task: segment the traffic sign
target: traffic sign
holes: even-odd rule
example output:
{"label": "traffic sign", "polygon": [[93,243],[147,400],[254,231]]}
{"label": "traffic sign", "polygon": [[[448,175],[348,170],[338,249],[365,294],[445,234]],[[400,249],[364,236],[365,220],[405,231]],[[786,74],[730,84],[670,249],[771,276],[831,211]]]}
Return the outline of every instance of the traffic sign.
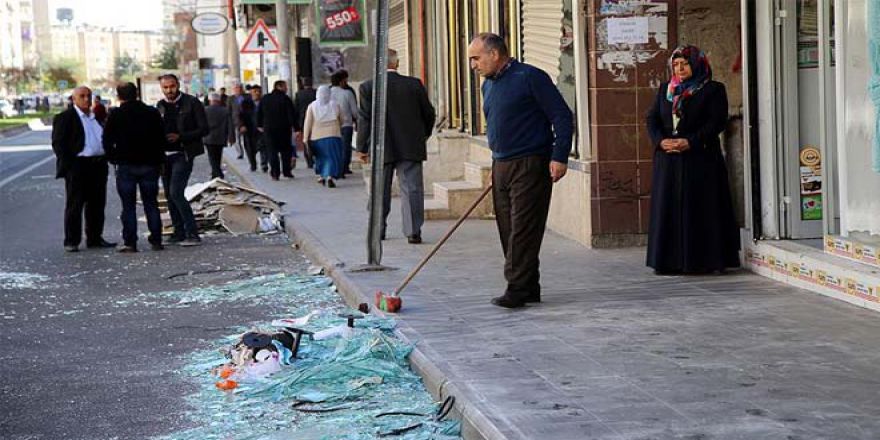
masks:
{"label": "traffic sign", "polygon": [[241,53],[248,54],[277,53],[279,52],[280,45],[263,20],[259,19],[248,35],[240,51]]}
{"label": "traffic sign", "polygon": [[60,89],[64,89],[68,88],[68,81],[63,79],[57,81],[57,87]]}

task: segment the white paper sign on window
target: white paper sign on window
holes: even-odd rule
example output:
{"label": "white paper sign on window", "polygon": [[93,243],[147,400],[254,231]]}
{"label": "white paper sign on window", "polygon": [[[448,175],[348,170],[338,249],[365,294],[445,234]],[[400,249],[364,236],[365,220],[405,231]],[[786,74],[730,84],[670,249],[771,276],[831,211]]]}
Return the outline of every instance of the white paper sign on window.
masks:
{"label": "white paper sign on window", "polygon": [[648,17],[630,17],[626,18],[610,18],[606,20],[607,28],[607,40],[608,44],[644,44],[649,42],[648,23]]}

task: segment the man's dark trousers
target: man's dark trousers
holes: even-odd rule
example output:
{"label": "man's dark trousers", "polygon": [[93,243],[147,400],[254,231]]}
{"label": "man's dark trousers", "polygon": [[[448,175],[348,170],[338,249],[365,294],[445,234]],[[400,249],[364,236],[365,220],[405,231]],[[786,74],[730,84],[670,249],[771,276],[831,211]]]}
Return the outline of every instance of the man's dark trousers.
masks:
{"label": "man's dark trousers", "polygon": [[137,239],[137,223],[136,212],[137,193],[139,189],[150,234],[148,241],[152,244],[161,244],[162,224],[157,200],[160,174],[159,167],[154,165],[128,165],[120,164],[116,170],[116,187],[122,203],[122,210],[121,217],[123,228],[123,241],[126,246],[136,247]]}
{"label": "man's dark trousers", "polygon": [[497,225],[505,258],[504,274],[508,284],[505,295],[512,299],[519,301],[540,299],[539,253],[543,238],[548,214],[553,185],[549,170],[549,158],[541,156],[530,156],[521,158],[493,162],[493,199]]}
{"label": "man's dark trousers", "polygon": [[167,156],[162,179],[163,185],[174,230],[173,237],[177,239],[195,238],[199,236],[193,212],[184,192],[193,168],[193,161],[187,159],[183,152]]}
{"label": "man's dark trousers", "polygon": [[224,178],[224,175],[222,171],[222,159],[223,149],[226,145],[217,145],[205,144],[210,164],[212,171],[211,178]]}
{"label": "man's dark trousers", "polygon": [[424,223],[424,189],[422,161],[399,161],[391,163],[385,163],[384,168],[383,223],[382,235],[383,237],[387,228],[387,218],[391,209],[391,196],[394,172],[397,172],[400,195],[403,229],[404,234],[408,237],[421,236],[421,228]]}
{"label": "man's dark trousers", "polygon": [[78,246],[82,238],[82,225],[83,213],[85,210],[86,244],[99,244],[102,240],[104,221],[104,211],[106,203],[106,186],[108,175],[108,165],[105,156],[96,157],[76,157],[65,175],[66,200],[64,217],[65,231],[64,246]]}
{"label": "man's dark trousers", "polygon": [[[281,175],[288,176],[292,175],[292,168],[291,170],[292,160],[291,144],[289,134],[280,134],[264,135],[265,147],[267,151],[270,174],[273,178],[277,178]],[[283,139],[289,139],[285,142]]]}
{"label": "man's dark trousers", "polygon": [[354,126],[349,126],[347,127],[341,127],[341,133],[343,141],[343,167],[344,173],[351,173],[352,147],[352,142],[354,130]]}

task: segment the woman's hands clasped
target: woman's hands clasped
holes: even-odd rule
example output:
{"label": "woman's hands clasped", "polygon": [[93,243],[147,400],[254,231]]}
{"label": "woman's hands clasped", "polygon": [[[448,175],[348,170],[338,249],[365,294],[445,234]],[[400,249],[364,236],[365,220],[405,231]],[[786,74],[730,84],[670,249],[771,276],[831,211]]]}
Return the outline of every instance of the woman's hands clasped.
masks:
{"label": "woman's hands clasped", "polygon": [[687,139],[681,138],[668,138],[661,141],[660,146],[667,154],[679,154],[690,149],[690,146]]}

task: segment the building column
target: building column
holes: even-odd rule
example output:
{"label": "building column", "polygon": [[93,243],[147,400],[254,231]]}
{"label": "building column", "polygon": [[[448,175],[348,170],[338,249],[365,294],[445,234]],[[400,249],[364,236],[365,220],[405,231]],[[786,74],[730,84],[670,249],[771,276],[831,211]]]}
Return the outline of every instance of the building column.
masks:
{"label": "building column", "polygon": [[659,85],[667,79],[667,60],[677,41],[676,14],[676,0],[656,1],[648,7],[604,0],[588,0],[587,20],[592,31],[588,36],[589,58],[590,131],[593,153],[590,155],[592,247],[612,247],[642,245],[646,243],[649,213],[653,148],[645,127],[645,117],[655,98]]}

